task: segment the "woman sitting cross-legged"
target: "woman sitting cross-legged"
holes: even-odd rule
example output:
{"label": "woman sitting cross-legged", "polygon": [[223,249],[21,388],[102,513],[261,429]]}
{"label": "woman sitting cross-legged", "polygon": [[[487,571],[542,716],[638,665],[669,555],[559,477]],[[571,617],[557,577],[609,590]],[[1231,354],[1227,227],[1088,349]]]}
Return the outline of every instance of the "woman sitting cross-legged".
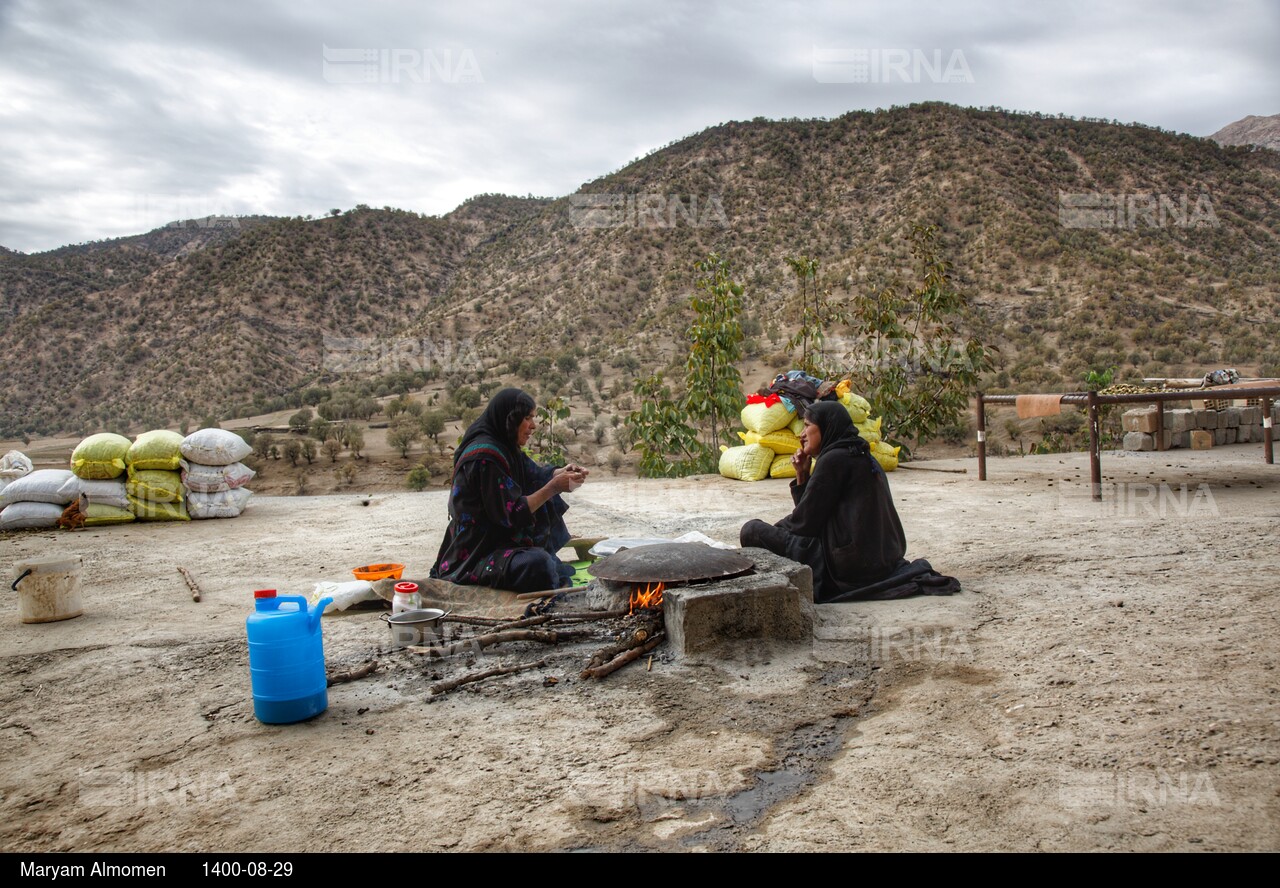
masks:
{"label": "woman sitting cross-legged", "polygon": [[562,517],[568,507],[559,494],[574,491],[584,483],[589,472],[576,464],[559,467],[538,465],[522,451],[537,425],[533,398],[519,389],[508,388],[496,393],[481,416],[467,429],[455,453],[452,485],[449,501],[449,523],[430,577],[467,585],[482,585],[515,592],[543,591],[568,586],[574,570],[555,555],[571,538]]}

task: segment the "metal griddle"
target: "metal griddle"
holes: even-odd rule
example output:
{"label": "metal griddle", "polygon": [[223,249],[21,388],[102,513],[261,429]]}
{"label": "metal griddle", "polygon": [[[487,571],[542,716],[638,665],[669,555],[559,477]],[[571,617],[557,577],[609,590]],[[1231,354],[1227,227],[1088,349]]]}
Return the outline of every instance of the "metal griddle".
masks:
{"label": "metal griddle", "polygon": [[596,561],[587,568],[590,574],[600,579],[622,583],[687,583],[721,579],[745,574],[754,568],[754,561],[736,551],[719,549],[700,543],[657,543],[620,551]]}

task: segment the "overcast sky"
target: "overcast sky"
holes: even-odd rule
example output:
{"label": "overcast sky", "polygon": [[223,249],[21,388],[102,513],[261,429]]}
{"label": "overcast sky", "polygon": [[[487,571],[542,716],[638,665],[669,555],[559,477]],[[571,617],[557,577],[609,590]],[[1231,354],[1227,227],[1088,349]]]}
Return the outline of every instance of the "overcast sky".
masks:
{"label": "overcast sky", "polygon": [[760,2],[403,2],[0,0],[0,245],[29,252],[149,230],[172,220],[215,214],[317,215],[362,203],[440,215],[478,192],[561,196],[657,147],[721,122],[755,118],[820,117],[928,100],[1141,122],[1202,136],[1246,115],[1280,114],[1280,0],[1077,0],[1054,4],[1023,0],[844,0],[830,3]]}

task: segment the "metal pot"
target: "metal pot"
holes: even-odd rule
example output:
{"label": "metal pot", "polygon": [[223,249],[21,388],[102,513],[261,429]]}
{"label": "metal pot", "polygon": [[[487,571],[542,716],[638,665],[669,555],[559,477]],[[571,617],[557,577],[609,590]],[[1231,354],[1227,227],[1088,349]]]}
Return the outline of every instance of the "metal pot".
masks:
{"label": "metal pot", "polygon": [[391,649],[396,650],[412,645],[431,645],[438,642],[441,630],[441,619],[450,612],[435,608],[425,608],[405,611],[392,616],[383,615],[379,618],[388,624],[390,631]]}

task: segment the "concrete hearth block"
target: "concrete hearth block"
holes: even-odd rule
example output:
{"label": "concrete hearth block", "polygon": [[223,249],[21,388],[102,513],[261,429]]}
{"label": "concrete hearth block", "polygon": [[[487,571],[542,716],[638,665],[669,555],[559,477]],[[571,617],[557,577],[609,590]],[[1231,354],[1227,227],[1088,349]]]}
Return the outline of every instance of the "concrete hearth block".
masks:
{"label": "concrete hearth block", "polygon": [[1171,410],[1166,413],[1165,420],[1165,429],[1171,432],[1175,435],[1179,435],[1195,427],[1194,422],[1194,413],[1190,410]]}
{"label": "concrete hearth block", "polygon": [[740,551],[755,560],[756,568],[753,574],[704,584],[669,588],[664,593],[664,616],[669,644],[680,655],[701,653],[734,641],[759,639],[781,641],[800,641],[812,638],[815,613],[813,599],[812,576],[810,568],[760,549],[747,548]]}
{"label": "concrete hearth block", "polygon": [[1237,428],[1241,423],[1241,414],[1242,408],[1236,407],[1228,407],[1223,413],[1225,420],[1225,427],[1230,428]]}
{"label": "concrete hearth block", "polygon": [[1124,431],[1129,432],[1151,433],[1155,431],[1157,420],[1157,407],[1147,407],[1126,411],[1122,416],[1122,426]]}
{"label": "concrete hearth block", "polygon": [[1211,449],[1214,443],[1215,432],[1208,430],[1197,430],[1190,433],[1191,435],[1190,445],[1192,450],[1204,450]]}
{"label": "concrete hearth block", "polygon": [[1232,427],[1224,430],[1224,444],[1229,445],[1237,443],[1239,427]]}
{"label": "concrete hearth block", "polygon": [[1197,409],[1193,411],[1194,423],[1194,428],[1199,429],[1213,429],[1217,427],[1216,411],[1204,409]]}
{"label": "concrete hearth block", "polygon": [[1129,451],[1151,451],[1155,450],[1155,444],[1154,437],[1150,434],[1135,431],[1131,431],[1124,434],[1123,445],[1123,449]]}
{"label": "concrete hearth block", "polygon": [[1257,426],[1261,424],[1262,414],[1262,408],[1259,406],[1245,406],[1240,409],[1240,426]]}

